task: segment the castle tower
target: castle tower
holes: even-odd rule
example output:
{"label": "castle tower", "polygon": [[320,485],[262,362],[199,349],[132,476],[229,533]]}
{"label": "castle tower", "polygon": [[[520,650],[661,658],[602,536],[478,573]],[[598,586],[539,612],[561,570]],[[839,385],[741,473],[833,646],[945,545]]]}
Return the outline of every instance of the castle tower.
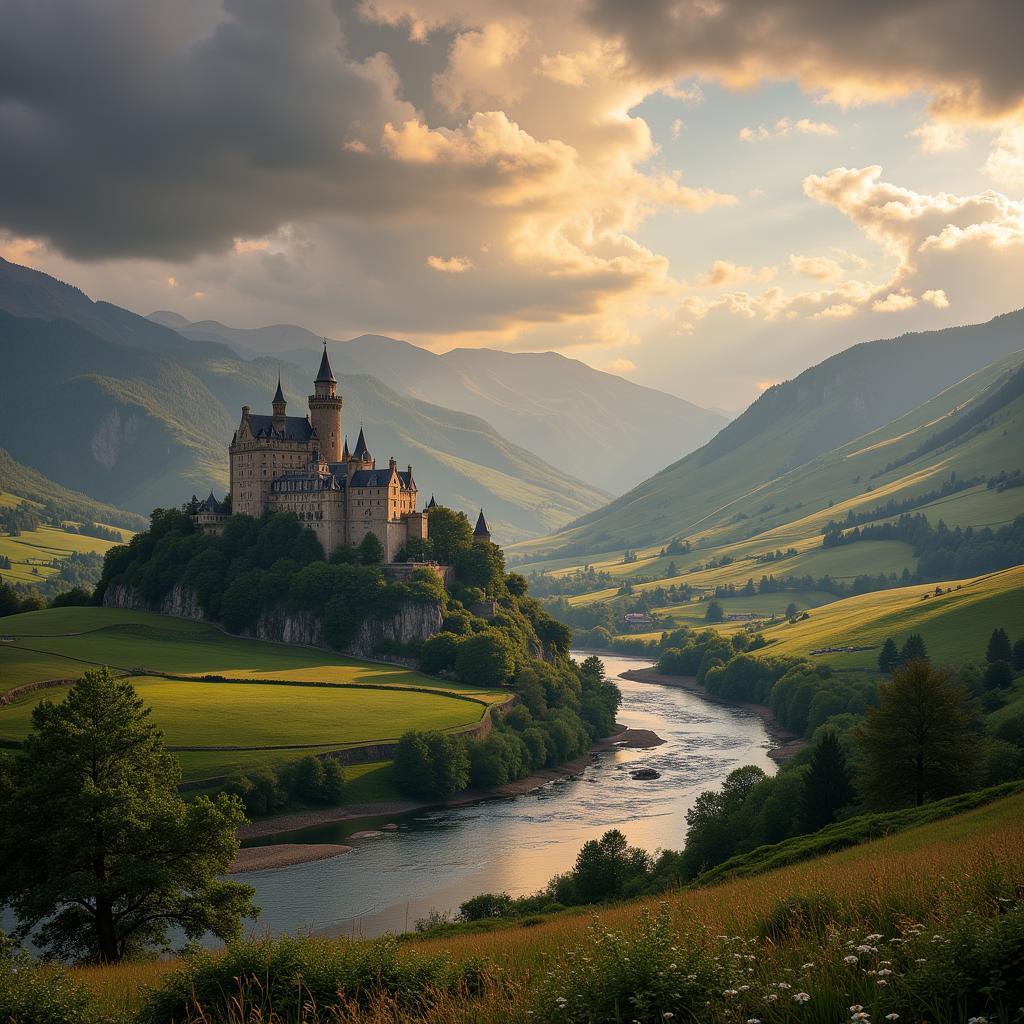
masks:
{"label": "castle tower", "polygon": [[473,532],[473,543],[490,543],[491,535],[485,519],[483,512],[481,508],[480,513]]}
{"label": "castle tower", "polygon": [[287,423],[286,410],[286,403],[283,394],[280,375],[279,371],[277,389],[272,402],[273,414],[273,427],[280,432],[284,431]]}
{"label": "castle tower", "polygon": [[342,412],[343,398],[336,393],[336,380],[331,367],[327,352],[326,339],[324,339],[324,350],[319,370],[314,382],[314,394],[309,397],[310,420],[318,439],[321,456],[326,463],[335,464],[342,461]]}

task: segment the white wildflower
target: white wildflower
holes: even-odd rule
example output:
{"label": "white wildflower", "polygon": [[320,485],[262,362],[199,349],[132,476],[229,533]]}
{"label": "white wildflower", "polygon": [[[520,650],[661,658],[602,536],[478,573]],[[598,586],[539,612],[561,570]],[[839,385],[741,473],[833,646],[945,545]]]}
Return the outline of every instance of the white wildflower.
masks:
{"label": "white wildflower", "polygon": [[793,995],[793,1000],[799,1004],[805,1004],[810,1001],[810,995],[805,992],[799,992]]}

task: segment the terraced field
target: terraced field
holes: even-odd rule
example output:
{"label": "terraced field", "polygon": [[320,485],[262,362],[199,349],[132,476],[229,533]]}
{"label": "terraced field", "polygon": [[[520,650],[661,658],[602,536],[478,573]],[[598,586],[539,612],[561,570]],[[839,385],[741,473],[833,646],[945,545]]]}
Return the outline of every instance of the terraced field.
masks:
{"label": "terraced field", "polygon": [[92,552],[102,554],[114,546],[115,542],[61,530],[48,526],[42,526],[35,530],[26,531],[15,537],[0,533],[0,555],[9,558],[12,564],[11,569],[0,570],[0,577],[9,582],[28,583],[39,583],[59,570],[55,563],[67,558],[72,553]]}

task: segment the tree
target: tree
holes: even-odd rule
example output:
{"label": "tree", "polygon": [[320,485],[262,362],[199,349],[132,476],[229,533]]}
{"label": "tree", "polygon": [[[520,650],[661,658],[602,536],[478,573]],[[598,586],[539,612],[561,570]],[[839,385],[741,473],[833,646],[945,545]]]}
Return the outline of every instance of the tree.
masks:
{"label": "tree", "polygon": [[804,779],[801,812],[801,824],[808,831],[816,831],[835,821],[837,812],[854,801],[854,789],[845,756],[834,729],[825,729],[814,748],[809,769]]}
{"label": "tree", "polygon": [[983,680],[985,688],[989,690],[1008,689],[1013,685],[1014,673],[1012,664],[1008,661],[993,661],[987,665]]}
{"label": "tree", "polygon": [[503,686],[508,682],[515,668],[514,651],[511,642],[503,633],[490,629],[476,634],[464,640],[459,644],[456,660],[456,671],[460,680],[468,685],[487,688]]}
{"label": "tree", "polygon": [[724,619],[724,611],[723,607],[719,601],[713,599],[709,603],[705,615],[705,621],[709,623],[721,623]]}
{"label": "tree", "polygon": [[176,758],[164,749],[162,738],[133,687],[104,669],[88,670],[60,704],[44,701],[33,710],[33,728],[15,758],[0,809],[0,904],[9,904],[19,919],[18,938],[29,936],[51,955],[112,963],[152,946],[166,947],[168,928],[177,927],[193,940],[210,931],[225,941],[239,937],[242,917],[254,917],[253,888],[223,879],[238,848],[235,831],[246,819],[237,799],[221,794],[214,801],[204,795],[187,804],[177,795],[181,772]]}
{"label": "tree", "polygon": [[377,565],[383,562],[385,553],[384,546],[378,537],[372,532],[367,532],[357,547],[359,561],[364,565]]}
{"label": "tree", "polygon": [[799,610],[797,604],[791,600],[787,606],[785,612],[785,617],[788,619],[794,619],[797,615]]}
{"label": "tree", "polygon": [[857,785],[861,798],[870,809],[888,809],[916,804],[971,789],[978,782],[980,749],[976,714],[963,687],[944,671],[932,668],[927,662],[917,659],[895,671],[892,680],[880,688],[878,708],[869,708],[865,720],[854,734],[862,755]]}
{"label": "tree", "polygon": [[294,793],[299,799],[309,802],[319,802],[324,799],[325,779],[325,773],[324,762],[312,755],[308,755],[298,761],[294,769]]}
{"label": "tree", "polygon": [[429,538],[434,558],[442,565],[455,565],[460,553],[471,548],[473,544],[473,528],[465,514],[442,506],[437,506],[429,511]]}
{"label": "tree", "polygon": [[926,646],[924,641],[920,634],[910,634],[907,638],[900,652],[900,664],[905,666],[911,662],[917,660],[928,661],[928,656]]}
{"label": "tree", "polygon": [[422,644],[419,657],[421,670],[429,674],[436,674],[454,669],[461,638],[454,633],[443,631],[429,638]]}
{"label": "tree", "polygon": [[893,639],[890,637],[885,640],[877,661],[879,673],[890,674],[900,663],[900,654]]}
{"label": "tree", "polygon": [[1017,640],[1013,646],[1012,651],[1012,664],[1015,671],[1024,671],[1024,638]]}
{"label": "tree", "polygon": [[587,841],[579,852],[571,874],[577,898],[582,902],[593,903],[609,900],[622,895],[628,882],[635,877],[644,875],[652,867],[649,855],[642,849],[629,846],[624,834],[616,828],[604,833],[600,839]]}
{"label": "tree", "polygon": [[987,644],[986,655],[986,661],[990,664],[998,662],[1012,662],[1013,654],[1012,647],[1006,631],[1002,628],[995,628],[992,633]]}

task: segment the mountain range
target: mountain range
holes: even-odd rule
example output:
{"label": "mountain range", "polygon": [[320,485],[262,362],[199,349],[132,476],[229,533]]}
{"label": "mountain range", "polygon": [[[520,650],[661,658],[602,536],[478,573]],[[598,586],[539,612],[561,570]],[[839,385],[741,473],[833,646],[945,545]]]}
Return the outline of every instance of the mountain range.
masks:
{"label": "mountain range", "polygon": [[879,493],[905,495],[932,488],[944,474],[1018,469],[1021,465],[1022,420],[1013,399],[1003,403],[998,414],[1007,420],[995,436],[997,451],[963,461],[961,444],[930,444],[929,439],[990,397],[987,391],[1024,359],[1024,311],[1016,311],[982,324],[914,334],[856,345],[808,369],[794,379],[772,387],[706,445],[671,464],[630,491],[551,536],[520,545],[516,554],[533,559],[569,557],[577,561],[598,553],[663,544],[674,537],[716,538],[716,543],[748,537],[845,502],[864,505],[877,501]]}
{"label": "mountain range", "polygon": [[[439,355],[403,341],[376,335],[367,335],[348,341],[327,341],[335,371],[369,375],[412,397],[483,418],[505,437],[534,452],[550,464],[613,495],[619,494],[710,439],[729,421],[727,416],[554,353],[511,353],[485,349],[458,348]],[[226,343],[243,356],[271,355],[303,364],[320,352],[323,339],[300,327],[284,324],[252,329],[231,328],[215,321],[190,322],[176,313],[159,310],[149,318],[197,341]]]}
{"label": "mountain range", "polygon": [[[317,360],[302,353],[300,365],[267,356],[245,359],[223,341],[188,338],[169,328],[106,302],[93,302],[82,291],[31,269],[0,261],[0,353],[5,371],[0,380],[0,405],[6,411],[0,441],[12,457],[60,484],[131,511],[146,514],[155,506],[175,504],[213,488],[221,494],[227,487],[227,446],[243,404],[268,409],[279,371],[291,408],[303,411]],[[599,505],[609,495],[506,439],[481,418],[402,394],[370,375],[341,373],[347,428],[355,434],[362,423],[372,451],[383,462],[390,456],[412,462],[425,501],[432,491],[443,502],[470,512],[486,507],[495,534],[502,542],[549,531]]]}

